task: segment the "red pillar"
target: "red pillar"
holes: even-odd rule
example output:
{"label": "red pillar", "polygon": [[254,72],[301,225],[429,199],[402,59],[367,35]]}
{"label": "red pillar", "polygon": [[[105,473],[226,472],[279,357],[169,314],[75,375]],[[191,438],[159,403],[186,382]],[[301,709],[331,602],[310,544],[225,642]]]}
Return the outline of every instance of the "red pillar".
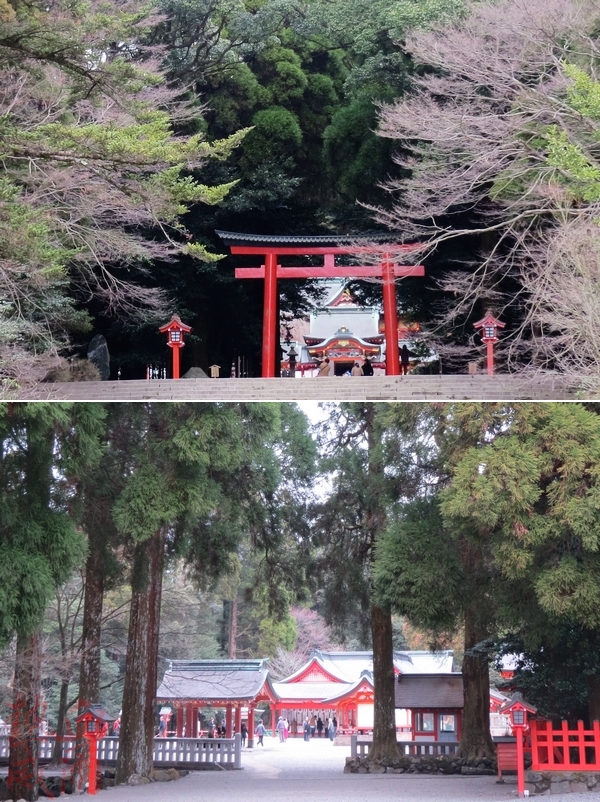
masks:
{"label": "red pillar", "polygon": [[235,709],[235,733],[240,733],[241,731],[241,706],[237,705]]}
{"label": "red pillar", "polygon": [[89,756],[88,790],[88,794],[96,795],[97,791],[96,783],[97,761],[97,747],[98,743],[97,738],[93,735],[88,736]]}
{"label": "red pillar", "polygon": [[525,786],[524,771],[525,773],[524,762],[523,735],[523,729],[519,727],[515,729],[517,749],[517,775],[518,797],[523,799],[524,795]]}
{"label": "red pillar", "polygon": [[249,705],[248,720],[247,726],[248,730],[248,748],[253,748],[254,744],[254,732],[255,728],[254,719],[254,707]]}
{"label": "red pillar", "polygon": [[277,734],[276,726],[277,720],[277,708],[274,704],[272,708],[271,720],[272,734],[274,738]]}
{"label": "red pillar", "polygon": [[226,707],[226,738],[232,738],[232,705],[228,704]]}
{"label": "red pillar", "polygon": [[494,340],[486,340],[487,362],[487,375],[494,375]]}
{"label": "red pillar", "polygon": [[270,378],[275,376],[275,365],[276,351],[278,350],[277,311],[277,254],[267,253],[265,259],[264,300],[263,323],[262,373],[262,378]]}
{"label": "red pillar", "polygon": [[172,349],[172,379],[180,379],[180,354],[179,356],[180,347],[175,345]]}
{"label": "red pillar", "polygon": [[382,262],[383,298],[386,345],[386,375],[400,375],[398,339],[397,332],[398,330],[394,265],[386,255]]}
{"label": "red pillar", "polygon": [[184,715],[184,709],[180,707],[176,708],[176,734],[178,738],[183,737]]}

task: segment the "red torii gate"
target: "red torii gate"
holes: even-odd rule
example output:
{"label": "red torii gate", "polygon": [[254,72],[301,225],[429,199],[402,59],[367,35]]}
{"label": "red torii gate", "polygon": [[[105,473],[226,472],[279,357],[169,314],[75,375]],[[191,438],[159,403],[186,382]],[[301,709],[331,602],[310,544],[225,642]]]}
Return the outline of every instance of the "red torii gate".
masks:
{"label": "red torii gate", "polygon": [[[263,256],[265,261],[261,267],[241,267],[235,269],[235,277],[264,279],[263,333],[262,356],[262,378],[275,377],[276,355],[279,338],[277,314],[277,278],[360,278],[375,277],[383,279],[383,303],[386,339],[386,375],[400,375],[398,340],[397,335],[397,315],[395,277],[424,276],[424,266],[395,264],[394,257],[418,250],[419,245],[332,245],[327,243],[344,241],[351,242],[352,237],[308,236],[279,236],[251,235],[231,232],[217,231],[218,236],[229,246],[232,255],[244,255]],[[340,266],[335,264],[335,255],[355,255],[381,253],[383,258],[379,265],[350,265]],[[281,266],[278,262],[279,257],[323,255],[323,266]]]}

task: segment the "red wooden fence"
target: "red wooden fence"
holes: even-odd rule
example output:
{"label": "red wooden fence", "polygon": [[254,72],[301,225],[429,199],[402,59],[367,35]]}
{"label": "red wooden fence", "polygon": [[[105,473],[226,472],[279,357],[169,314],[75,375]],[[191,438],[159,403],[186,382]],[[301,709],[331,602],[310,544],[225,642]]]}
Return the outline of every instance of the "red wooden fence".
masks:
{"label": "red wooden fence", "polygon": [[600,724],[597,720],[593,722],[593,729],[585,731],[583,722],[579,721],[576,729],[568,729],[568,722],[564,721],[559,729],[553,729],[551,721],[530,720],[530,726],[532,757],[532,770],[537,771],[587,770],[594,771],[600,770]]}

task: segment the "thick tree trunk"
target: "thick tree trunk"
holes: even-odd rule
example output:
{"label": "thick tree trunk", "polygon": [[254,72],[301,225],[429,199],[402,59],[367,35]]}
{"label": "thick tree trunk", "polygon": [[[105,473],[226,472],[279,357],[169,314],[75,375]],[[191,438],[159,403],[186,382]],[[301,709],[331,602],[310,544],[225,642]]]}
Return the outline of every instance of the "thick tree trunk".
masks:
{"label": "thick tree trunk", "polygon": [[29,802],[35,802],[39,797],[38,778],[39,714],[39,707],[41,680],[40,663],[39,637],[37,633],[27,636],[19,635],[17,639],[13,703],[11,722],[8,785],[9,792],[13,800],[25,799]]}
{"label": "thick tree trunk", "polygon": [[487,637],[488,633],[476,624],[479,613],[472,608],[467,608],[465,615],[465,653],[462,668],[464,691],[464,705],[461,736],[458,755],[470,759],[495,755],[495,749],[491,738],[489,712],[489,666],[485,656],[469,654],[469,650]]}
{"label": "thick tree trunk", "polygon": [[65,730],[66,710],[68,699],[69,680],[64,678],[61,681],[57,719],[56,734],[52,758],[52,764],[58,765],[61,761]]}
{"label": "thick tree trunk", "polygon": [[374,714],[373,742],[369,754],[369,760],[381,760],[391,763],[399,757],[395,721],[395,699],[392,630],[391,610],[371,604],[371,621],[373,652]]}
{"label": "thick tree trunk", "polygon": [[[377,606],[371,601],[371,627],[373,656],[374,712],[373,741],[369,754],[369,761],[381,760],[392,762],[400,757],[396,738],[393,648],[391,610]],[[380,432],[376,431],[376,412],[374,404],[367,404],[365,409],[366,431],[369,455],[368,466],[368,498],[366,514],[366,523],[370,546],[370,560],[374,560],[374,546],[382,534],[386,521],[384,489],[385,480],[380,445]]]}
{"label": "thick tree trunk", "polygon": [[158,644],[164,549],[166,530],[159,530],[152,538],[136,546],[134,556],[132,592],[125,677],[117,770],[117,782],[124,782],[133,774],[148,776],[152,769],[152,759],[155,719],[154,703],[157,684],[158,656]]}
{"label": "thick tree trunk", "polygon": [[[102,540],[98,541],[99,535],[92,531],[89,537],[89,552],[86,564],[83,619],[78,711],[80,712],[91,703],[97,703],[99,699],[101,648],[101,632],[105,575],[104,544]],[[87,769],[89,758],[89,742],[83,735],[82,727],[78,725],[77,731],[76,756],[73,781],[77,792],[83,792],[88,773]]]}

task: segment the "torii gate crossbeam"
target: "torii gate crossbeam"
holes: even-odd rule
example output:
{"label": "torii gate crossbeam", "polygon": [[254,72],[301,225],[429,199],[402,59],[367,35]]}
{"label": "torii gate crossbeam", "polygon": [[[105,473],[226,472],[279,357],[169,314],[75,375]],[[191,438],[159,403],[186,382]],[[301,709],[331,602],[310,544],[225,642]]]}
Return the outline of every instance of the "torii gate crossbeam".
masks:
{"label": "torii gate crossbeam", "polygon": [[[235,278],[255,278],[264,279],[263,335],[262,350],[262,378],[275,377],[276,355],[278,345],[277,296],[277,280],[288,278],[355,278],[381,277],[383,286],[383,305],[386,339],[386,375],[400,375],[398,339],[393,333],[397,333],[397,313],[395,281],[396,277],[423,276],[425,271],[422,265],[396,265],[395,257],[416,250],[419,246],[408,245],[362,246],[319,246],[311,245],[285,246],[278,243],[271,245],[230,245],[231,255],[251,255],[264,257],[264,264],[260,267],[240,267],[235,270]],[[335,255],[356,255],[381,253],[380,265],[342,266],[335,264]],[[278,263],[280,257],[323,255],[323,266],[283,266]],[[223,239],[245,239],[248,235],[218,232]],[[324,237],[303,237],[298,239],[309,241],[328,239]],[[280,241],[288,238],[280,237]]]}

